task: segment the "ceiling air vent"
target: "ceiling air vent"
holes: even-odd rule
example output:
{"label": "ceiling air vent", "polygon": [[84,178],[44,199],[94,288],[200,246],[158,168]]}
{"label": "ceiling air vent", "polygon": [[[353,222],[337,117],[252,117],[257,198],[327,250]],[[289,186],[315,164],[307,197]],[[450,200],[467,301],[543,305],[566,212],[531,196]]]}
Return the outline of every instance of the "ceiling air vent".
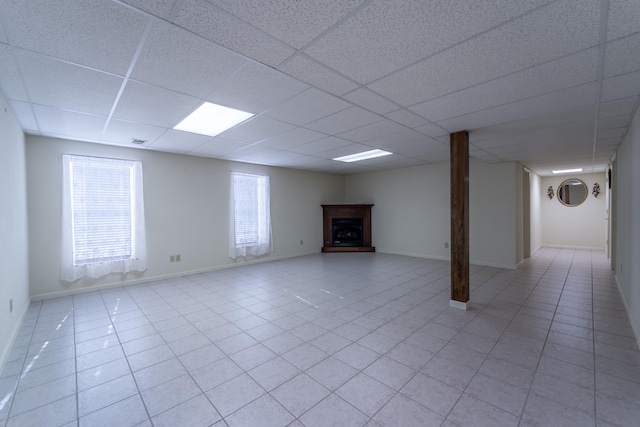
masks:
{"label": "ceiling air vent", "polygon": [[145,140],[133,138],[131,141],[134,145],[135,144],[141,145],[147,142],[147,140]]}

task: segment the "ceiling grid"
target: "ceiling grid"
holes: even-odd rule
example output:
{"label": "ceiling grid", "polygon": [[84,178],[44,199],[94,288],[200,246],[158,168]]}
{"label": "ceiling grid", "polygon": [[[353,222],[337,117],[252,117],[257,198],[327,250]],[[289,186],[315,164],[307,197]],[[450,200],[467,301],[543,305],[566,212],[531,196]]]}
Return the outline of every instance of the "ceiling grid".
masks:
{"label": "ceiling grid", "polygon": [[[27,2],[0,0],[0,88],[26,133],[144,149],[343,174],[350,174],[448,161],[449,132],[470,130],[471,156],[490,163],[518,161],[537,174],[548,175],[552,169],[581,167],[603,172],[628,129],[640,102],[640,2],[633,0],[495,0],[480,2],[473,0],[297,0],[85,0],[31,0]],[[175,125],[205,101],[251,112],[256,116],[213,138],[173,130]],[[390,156],[348,164],[330,160],[335,157],[374,149],[393,152]],[[143,145],[131,145],[131,139],[147,140]]]}

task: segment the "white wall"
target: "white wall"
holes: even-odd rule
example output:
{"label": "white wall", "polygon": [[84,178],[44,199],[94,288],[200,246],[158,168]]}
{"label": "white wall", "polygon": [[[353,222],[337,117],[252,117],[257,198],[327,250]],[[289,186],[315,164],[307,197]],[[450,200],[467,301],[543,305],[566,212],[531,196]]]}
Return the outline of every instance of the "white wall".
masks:
{"label": "white wall", "polygon": [[346,177],[346,203],[373,203],[372,214],[372,244],[381,252],[439,259],[449,259],[449,249],[445,249],[444,244],[450,240],[449,162],[436,164],[354,175]]}
{"label": "white wall", "polygon": [[[537,193],[541,199],[542,245],[552,247],[563,247],[593,249],[600,249],[604,250],[606,242],[606,203],[605,188],[606,183],[604,172],[594,174],[585,174],[542,177],[541,182],[541,192]],[[563,181],[570,178],[578,178],[587,184],[588,192],[587,198],[580,206],[568,207],[559,202],[557,197],[558,187]],[[601,194],[597,199],[591,193],[593,186],[596,182],[601,186]],[[547,187],[553,186],[555,196],[550,200],[547,195]]]}
{"label": "white wall", "polygon": [[[25,158],[24,135],[5,99],[0,92],[0,148],[2,152],[0,156],[0,373],[9,355],[10,347],[14,340],[29,304],[28,246]],[[13,303],[13,310],[10,314],[10,299]]]}
{"label": "white wall", "polygon": [[497,164],[488,164],[476,159],[470,159],[470,258],[472,263],[508,268],[515,268],[522,259],[523,255],[522,246],[522,224],[517,224],[522,218],[521,196],[522,190],[522,166],[515,162],[508,162]]}
{"label": "white wall", "polygon": [[[344,199],[344,176],[238,163],[139,149],[125,148],[42,137],[28,136],[26,144],[30,246],[31,296],[38,298],[95,289],[102,285],[134,283],[233,265],[234,261],[228,257],[228,240],[229,182],[231,170],[269,174],[271,183],[271,202],[274,252],[257,260],[270,260],[320,252],[322,244],[322,209],[320,205],[324,203],[342,203]],[[61,219],[62,153],[122,158],[141,160],[143,164],[145,207],[149,269],[142,274],[112,275],[96,280],[80,280],[71,284],[59,281]],[[169,263],[169,255],[181,254],[181,263]]]}
{"label": "white wall", "polygon": [[[367,202],[376,204],[372,209],[372,239],[377,251],[405,255],[446,260],[450,259],[450,250],[444,247],[450,240],[450,170],[448,162],[420,166],[347,176],[346,181],[346,202],[351,203]],[[520,168],[513,162],[491,165],[472,158],[470,162],[470,261],[475,264],[514,268],[518,264],[516,244],[518,240],[516,218],[517,188],[523,188],[517,186],[516,172]]]}
{"label": "white wall", "polygon": [[640,200],[640,139],[640,115],[636,114],[629,131],[617,151],[613,182],[615,196],[613,200],[616,224],[615,252],[616,256],[616,276],[638,344],[640,345],[640,262]]}
{"label": "white wall", "polygon": [[541,184],[541,176],[530,172],[530,193],[531,197],[530,204],[530,230],[531,254],[542,247],[542,229],[541,204],[546,196],[546,188],[543,188]]}

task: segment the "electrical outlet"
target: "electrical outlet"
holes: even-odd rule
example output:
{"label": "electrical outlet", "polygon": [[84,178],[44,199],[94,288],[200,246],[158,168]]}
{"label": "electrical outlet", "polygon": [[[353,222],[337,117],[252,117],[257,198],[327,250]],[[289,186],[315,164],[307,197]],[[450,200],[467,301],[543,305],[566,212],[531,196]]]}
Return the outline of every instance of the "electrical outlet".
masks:
{"label": "electrical outlet", "polygon": [[9,306],[10,310],[9,313],[12,313],[13,309],[13,301],[11,298],[9,301]]}
{"label": "electrical outlet", "polygon": [[449,248],[449,243],[447,242],[444,243],[444,248]]}
{"label": "electrical outlet", "polygon": [[174,255],[170,255],[170,262],[175,262],[176,260]]}
{"label": "electrical outlet", "polygon": [[178,254],[176,255],[175,256],[175,261],[177,262],[181,262],[181,256],[182,255]]}

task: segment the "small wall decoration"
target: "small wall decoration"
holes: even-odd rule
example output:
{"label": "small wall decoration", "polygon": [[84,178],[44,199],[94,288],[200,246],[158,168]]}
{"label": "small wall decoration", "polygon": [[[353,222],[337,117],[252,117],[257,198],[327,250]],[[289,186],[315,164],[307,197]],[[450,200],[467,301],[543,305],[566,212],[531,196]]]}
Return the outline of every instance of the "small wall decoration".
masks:
{"label": "small wall decoration", "polygon": [[547,196],[548,194],[550,201],[554,196],[554,191],[552,186],[549,186],[547,192]]}
{"label": "small wall decoration", "polygon": [[593,196],[597,198],[600,192],[600,187],[598,183],[595,183],[593,187],[593,188],[592,192]]}

